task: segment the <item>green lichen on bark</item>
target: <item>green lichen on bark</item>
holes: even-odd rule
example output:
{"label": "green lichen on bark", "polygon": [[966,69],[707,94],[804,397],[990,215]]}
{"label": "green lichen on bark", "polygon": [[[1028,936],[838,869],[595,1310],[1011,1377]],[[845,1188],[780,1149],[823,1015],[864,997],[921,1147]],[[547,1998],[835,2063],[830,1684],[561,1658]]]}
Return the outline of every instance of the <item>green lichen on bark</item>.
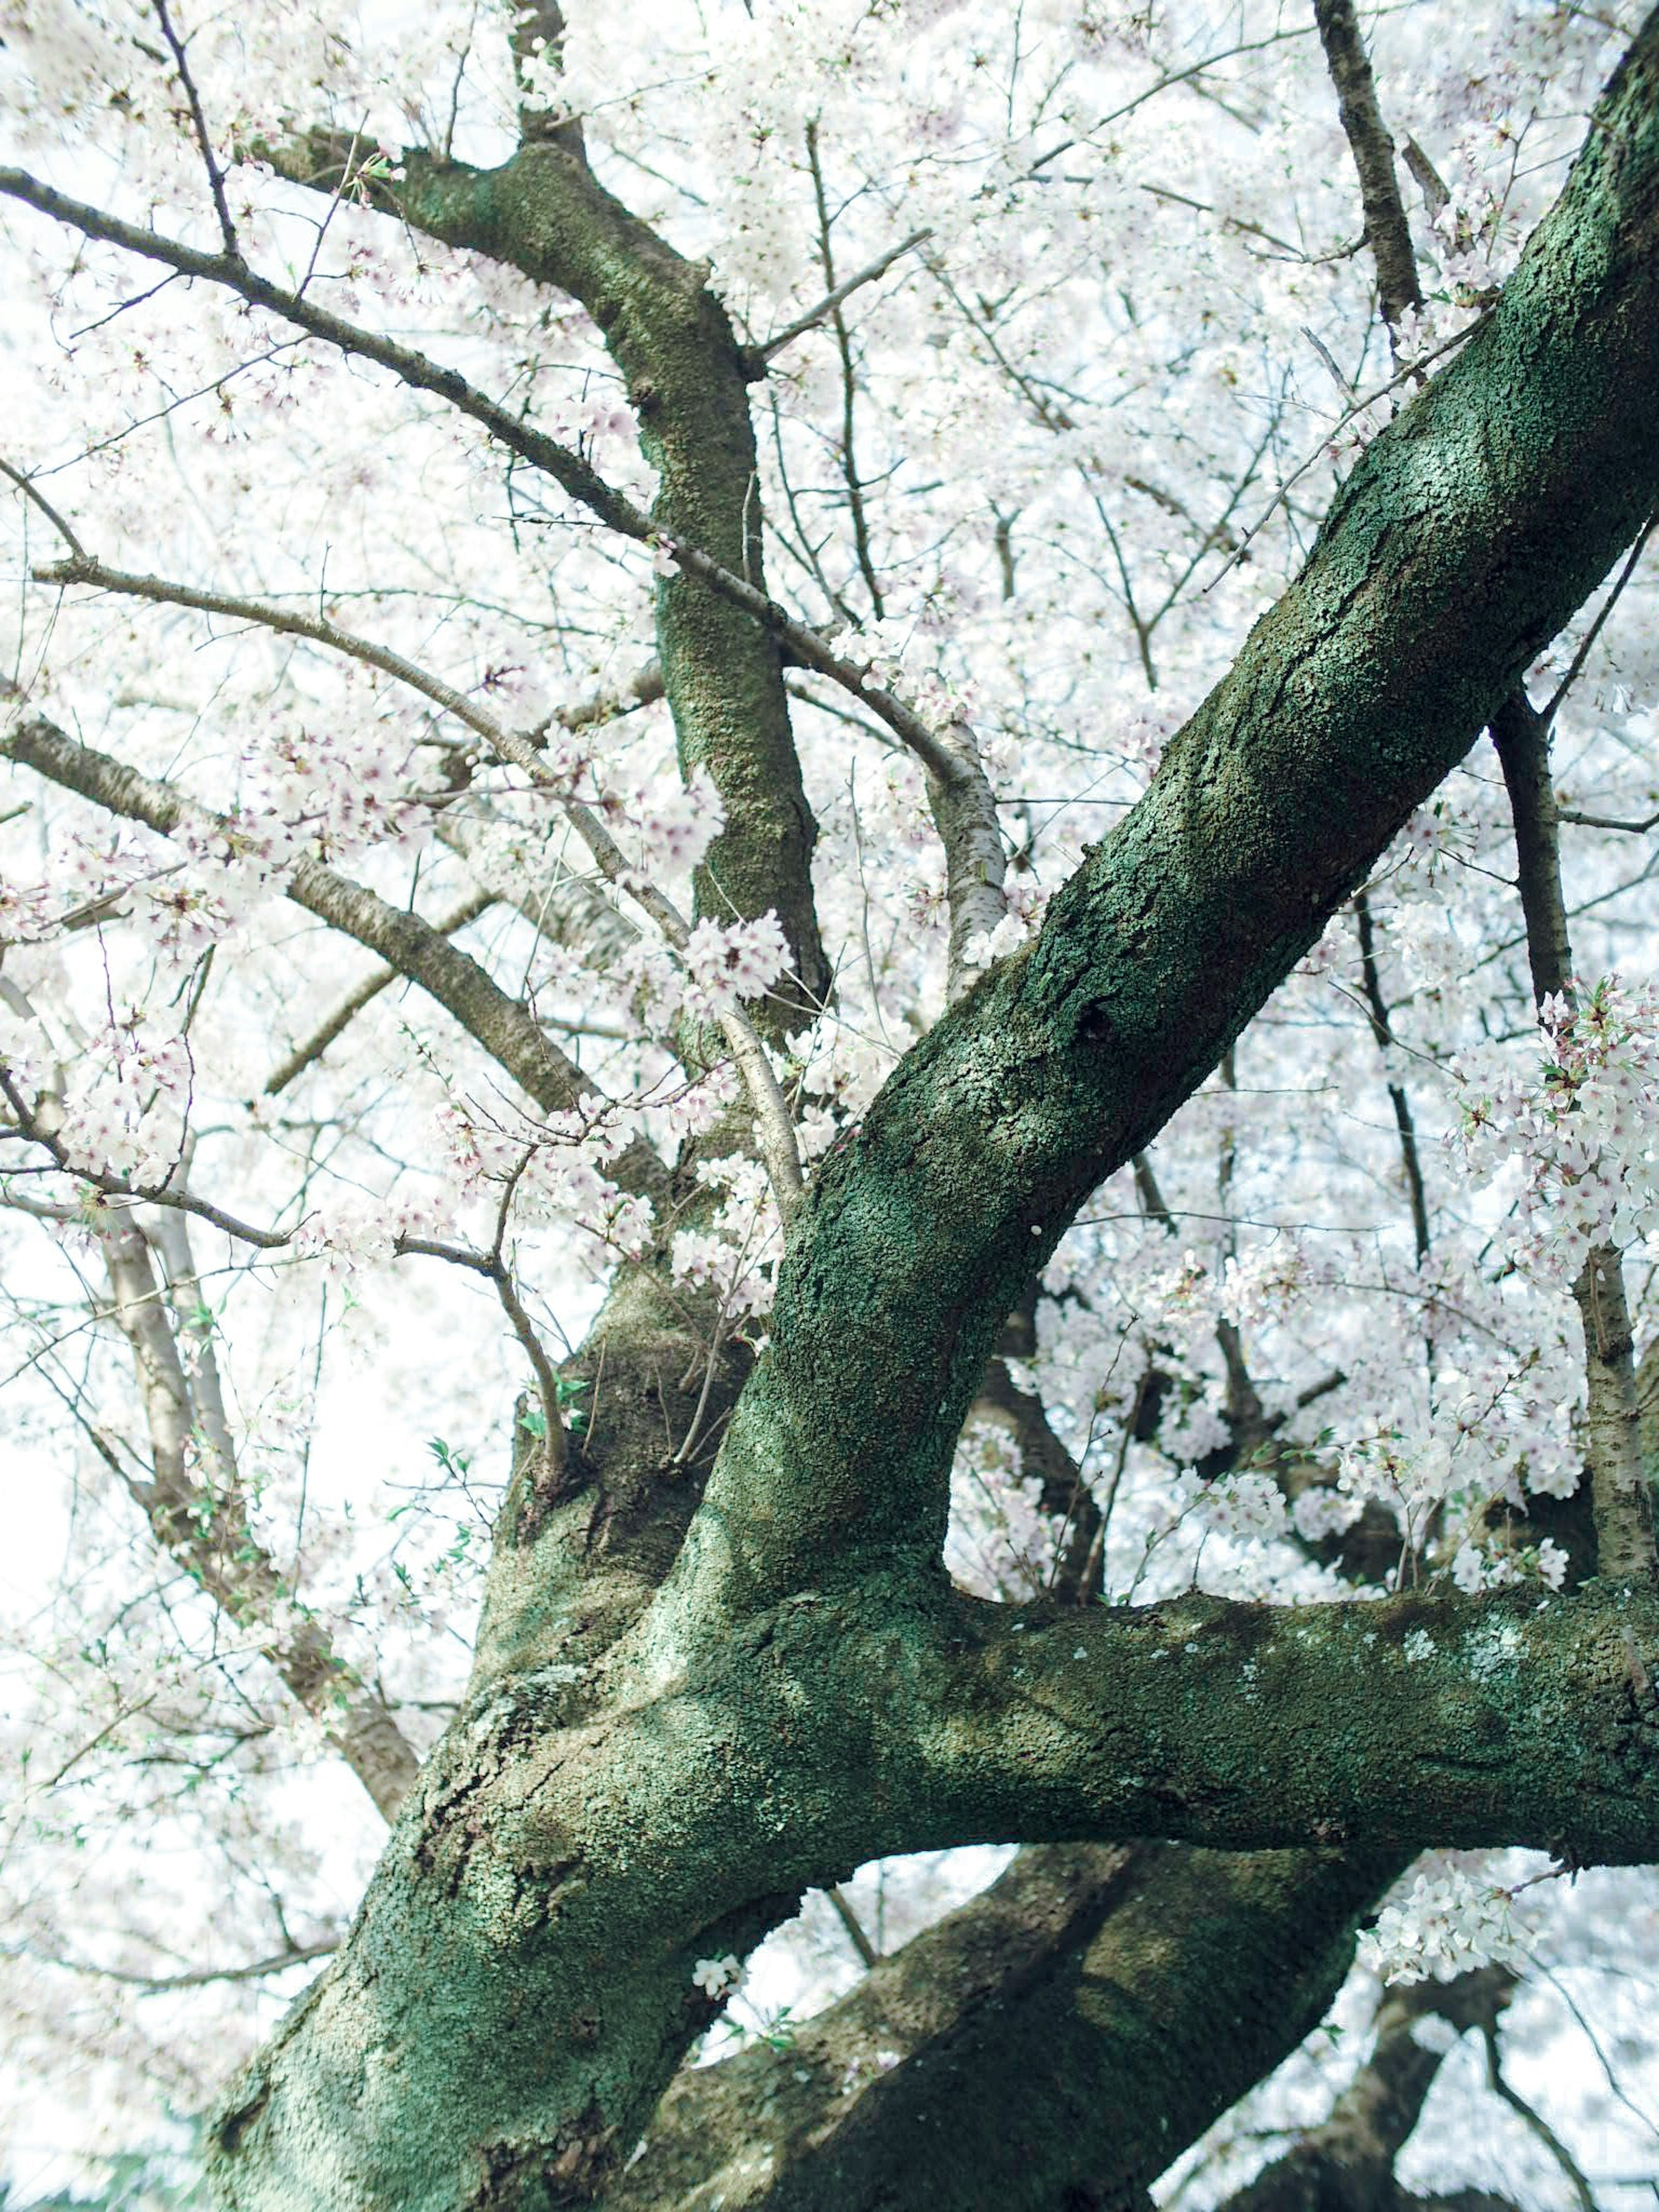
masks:
{"label": "green lichen on bark", "polygon": [[[592,317],[624,380],[645,456],[659,476],[653,520],[695,544],[729,571],[764,591],[757,458],[747,395],[750,368],[703,264],[687,262],[596,180],[573,129],[526,142],[501,167],[483,171],[412,149],[401,159],[399,181],[374,185],[377,202],[434,238],[488,254],[578,300]],[[830,978],[811,902],[810,859],[816,833],[795,754],[777,644],[759,623],[679,573],[658,582],[657,639],[685,772],[706,768],[721,796],[728,820],[697,874],[697,911],[720,922],[776,910],[788,943],[799,988],[781,987],[757,1017],[783,1030],[798,1028],[822,1006]],[[260,148],[288,175],[324,191],[337,187],[356,147],[353,138],[321,131],[290,143]]]}
{"label": "green lichen on bark", "polygon": [[1367,447],[1336,500],[1301,576],[1252,632],[1233,668],[1173,741],[1151,789],[1056,896],[1036,944],[996,969],[904,1059],[853,1140],[825,1162],[781,1273],[770,1357],[745,1394],[694,1541],[700,1603],[726,1581],[738,1606],[799,1582],[821,1553],[857,1542],[934,1550],[942,1534],[949,1457],[997,1328],[1093,1188],[1153,1135],[1322,929],[1409,815],[1467,750],[1525,667],[1593,589],[1659,496],[1659,35],[1650,23],[1605,98],[1589,141],[1559,202],[1533,236],[1500,303],[1455,360]]}
{"label": "green lichen on bark", "polygon": [[[857,1133],[830,1158],[791,1239],[768,1358],[738,1396],[726,1447],[665,1584],[647,1603],[643,1574],[606,1632],[561,1663],[579,1597],[538,1530],[490,1624],[492,1664],[421,1774],[346,1946],[258,2062],[218,2125],[215,2175],[224,2203],[252,2212],[527,2212],[603,2186],[708,2013],[690,1978],[696,1957],[748,1944],[813,1885],[880,1854],[988,1839],[1094,1844],[1152,1833],[1253,1852],[1338,1847],[1387,1860],[1424,1844],[1539,1844],[1585,1859],[1650,1860],[1659,1852],[1659,1720],[1644,1660],[1659,1650],[1659,1596],[1601,1584],[1545,1605],[1517,1593],[1276,1612],[1198,1599],[1124,1613],[981,1607],[950,1592],[939,1562],[950,1450],[999,1326],[1089,1191],[1186,1097],[1600,576],[1659,492],[1658,27],[1650,22],[1601,107],[1589,146],[1492,317],[1354,468],[1300,577],[1173,745],[1149,796],[1056,898],[1038,943],[993,973],[908,1057]],[[468,243],[516,258],[505,224],[549,282],[570,282],[642,377],[654,345],[661,390],[629,376],[643,416],[712,341],[702,281],[645,248],[612,264],[612,218],[571,213],[568,149],[550,140],[494,177],[410,175],[433,229],[445,193],[470,208]],[[663,596],[664,659],[694,713],[705,678],[723,701],[763,702],[759,635],[675,585]],[[1133,1947],[1074,2006],[1135,2067]],[[753,444],[732,421],[712,426],[725,489],[714,553],[743,568],[731,501]],[[708,723],[716,775],[745,773],[787,726]],[[684,319],[669,343],[643,323],[678,286]],[[1249,1919],[1238,1899],[1203,1940],[1220,1953]],[[1354,1905],[1340,1875],[1329,1922],[1339,1950]],[[672,478],[666,402],[658,465]]]}
{"label": "green lichen on bark", "polygon": [[848,1997],[799,2031],[786,2052],[757,2046],[716,2067],[683,2074],[652,2120],[641,2160],[605,2197],[605,2212],[1051,2212],[1057,2204],[1132,2205],[1181,2148],[1297,2044],[1325,2010],[1351,1959],[1355,1921],[1397,1868],[1393,1859],[1323,1853],[1221,1854],[1153,1846],[1045,1846],[1024,1853],[992,1890],[879,1964]]}

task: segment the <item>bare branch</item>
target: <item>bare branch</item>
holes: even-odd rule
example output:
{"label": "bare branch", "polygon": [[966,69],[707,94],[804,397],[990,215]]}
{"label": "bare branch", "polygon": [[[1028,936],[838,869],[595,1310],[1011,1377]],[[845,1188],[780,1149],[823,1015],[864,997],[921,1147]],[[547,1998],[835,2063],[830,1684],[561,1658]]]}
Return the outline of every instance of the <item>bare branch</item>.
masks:
{"label": "bare branch", "polygon": [[862,483],[858,472],[854,445],[856,382],[850,335],[837,298],[831,238],[831,222],[819,153],[817,122],[808,121],[805,143],[817,217],[817,250],[831,301],[828,311],[836,339],[842,374],[842,408],[840,459],[853,532],[857,563],[877,618],[883,617],[884,603],[872,556]]}
{"label": "bare branch", "polygon": [[[1636,538],[1620,574],[1598,609],[1596,616],[1577,649],[1568,668],[1542,711],[1542,719],[1547,726],[1552,724],[1563,699],[1578,677],[1595,643],[1630,580],[1659,519],[1659,509],[1656,509]],[[1559,818],[1587,821],[1589,817],[1563,815]],[[1597,824],[1608,827],[1626,825]]]}
{"label": "bare branch", "polygon": [[[264,1084],[264,1096],[277,1097],[325,1053],[359,1014],[400,976],[400,970],[384,966],[351,992],[308,1037],[287,1055]],[[496,903],[493,892],[473,892],[432,925],[440,935],[448,939]]]}
{"label": "bare branch", "polygon": [[1359,31],[1353,0],[1315,0],[1316,21],[1338,98],[1340,116],[1358,175],[1367,238],[1376,264],[1381,311],[1391,334],[1406,309],[1420,305],[1421,293],[1407,220],[1394,167],[1394,147],[1379,108],[1372,72]]}
{"label": "bare branch", "polygon": [[1559,823],[1644,836],[1659,824],[1659,811],[1637,821],[1603,817],[1559,807],[1556,818]]}
{"label": "bare branch", "polygon": [[70,526],[56,508],[38,489],[30,477],[0,458],[0,471],[22,492],[26,499],[38,508],[68,544],[76,557],[84,557],[83,548]]}
{"label": "bare branch", "polygon": [[205,165],[226,258],[240,264],[242,256],[225,194],[224,174],[214,154],[201,100],[189,67],[185,44],[174,29],[165,0],[154,0],[155,13],[173,59],[190,109],[193,129]]}
{"label": "bare branch", "polygon": [[1494,2093],[1515,2112],[1540,2142],[1569,2183],[1583,2212],[1598,2212],[1595,2198],[1584,2174],[1565,2144],[1537,2112],[1509,2082],[1503,2073],[1495,2022],[1489,2020],[1480,2023],[1486,2054],[1488,2085]]}
{"label": "bare branch", "polygon": [[337,1941],[332,1939],[312,1944],[297,1946],[275,1956],[240,1966],[200,1969],[168,1976],[149,1976],[59,1956],[49,1956],[21,1948],[10,1953],[65,1972],[135,1987],[147,1994],[200,1987],[212,1984],[264,1978],[331,1955],[339,1948]]}
{"label": "bare branch", "polygon": [[752,350],[763,363],[769,362],[801,336],[835,314],[851,295],[881,276],[899,260],[930,239],[933,233],[927,228],[914,232],[881,256],[832,288],[813,307]]}
{"label": "bare branch", "polygon": [[[1413,1222],[1417,1262],[1420,1267],[1429,1254],[1431,1242],[1426,1201],[1414,1122],[1405,1088],[1389,1077],[1387,1086],[1396,1124]],[[1364,988],[1374,1037],[1380,1051],[1386,1054],[1394,1042],[1389,1024],[1389,1010],[1382,994],[1376,953],[1374,925],[1368,898],[1364,890],[1356,894],[1353,903],[1359,939]]]}
{"label": "bare branch", "polygon": [[[261,1632],[264,1653],[290,1692],[326,1729],[384,1815],[390,1820],[414,1779],[418,1762],[382,1700],[337,1653],[323,1625],[295,1603],[294,1593],[249,1528],[214,1364],[198,1368],[199,1392],[194,1395],[179,1353],[144,1231],[136,1220],[100,1207],[90,1220],[106,1258],[117,1322],[133,1353],[151,1440],[153,1480],[126,1484],[159,1541],[233,1620]],[[208,1467],[198,1475],[192,1450],[198,1437],[208,1448]],[[185,1246],[176,1287],[195,1285]]]}

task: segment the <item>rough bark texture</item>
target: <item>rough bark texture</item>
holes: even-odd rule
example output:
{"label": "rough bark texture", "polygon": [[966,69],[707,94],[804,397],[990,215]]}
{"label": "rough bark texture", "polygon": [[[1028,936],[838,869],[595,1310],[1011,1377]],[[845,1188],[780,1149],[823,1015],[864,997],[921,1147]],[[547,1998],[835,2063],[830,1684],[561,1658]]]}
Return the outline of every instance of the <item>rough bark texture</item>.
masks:
{"label": "rough bark texture", "polygon": [[1407,309],[1419,305],[1421,296],[1409,228],[1395,170],[1393,143],[1382,117],[1352,0],[1314,0],[1316,26],[1339,100],[1340,116],[1359,176],[1366,236],[1376,267],[1380,309],[1391,332]]}
{"label": "rough bark texture", "polygon": [[799,1584],[819,1555],[860,1542],[933,1557],[942,1534],[951,1448],[999,1326],[1091,1188],[1145,1143],[1201,1079],[1408,816],[1466,750],[1520,675],[1635,535],[1659,486],[1651,410],[1659,374],[1659,129],[1654,116],[1656,36],[1650,26],[1609,93],[1564,197],[1531,240],[1498,307],[1458,358],[1368,447],[1335,501],[1302,576],[1255,629],[1231,672],[1171,744],[1149,793],[1056,896],[1037,943],[1000,965],[904,1060],[853,1140],[830,1155],[805,1208],[779,1285],[772,1353],[747,1390],[677,1578],[703,1620]]}
{"label": "rough bark texture", "polygon": [[[1197,1599],[1132,1613],[983,1607],[951,1594],[938,1567],[951,1449],[1000,1324],[1095,1182],[1140,1146],[1197,1082],[1632,536],[1659,489],[1652,412],[1659,385],[1659,31],[1650,22],[1603,103],[1585,154],[1490,320],[1354,469],[1302,574],[1174,744],[1149,795],[1055,899],[1038,943],[981,981],[902,1065],[859,1130],[830,1156],[792,1235],[768,1358],[741,1388],[717,1466],[661,1590],[647,1595],[668,1542],[594,1643],[526,1554],[496,1587],[477,1692],[422,1770],[347,1943],[243,2082],[217,2127],[216,2181],[227,2204],[289,2212],[507,2212],[574,2201],[612,2180],[708,2008],[690,1978],[697,1957],[744,1948],[799,1894],[881,1853],[990,1838],[1098,1844],[1152,1833],[1253,1851],[1340,1845],[1388,1861],[1421,1845],[1527,1842],[1618,1861],[1659,1853],[1659,1722],[1628,1656],[1659,1650],[1659,1595],[1594,1588],[1546,1605],[1513,1595],[1275,1612]],[[642,294],[617,228],[565,231],[572,175],[556,136],[526,168],[522,238],[592,264],[620,353]],[[501,181],[434,172],[433,193],[459,195],[476,246],[510,252]]]}
{"label": "rough bark texture", "polygon": [[219,2186],[237,2207],[535,2205],[550,2175],[592,2186],[637,2138],[683,2048],[709,2015],[690,1978],[696,1958],[744,1947],[813,1887],[876,1855],[1023,1834],[1054,1842],[1166,1832],[1227,1848],[1281,1849],[1315,1838],[1389,1854],[1511,1840],[1607,1862],[1647,1859],[1659,1848],[1659,1717],[1653,1692],[1633,1690],[1627,1648],[1659,1652],[1659,1597],[1593,1588],[1540,1611],[1529,1595],[1275,1610],[1199,1599],[1129,1613],[989,1607],[895,1574],[803,1594],[747,1622],[689,1668],[665,1668],[659,1625],[648,1614],[586,1682],[556,1667],[493,1685],[465,1709],[421,1772],[347,1944],[258,2060],[218,2128]]}
{"label": "rough bark texture", "polygon": [[[757,459],[746,392],[750,371],[723,307],[707,287],[707,267],[685,261],[600,185],[587,165],[579,129],[573,125],[527,138],[503,167],[483,172],[415,149],[402,156],[403,181],[374,186],[375,199],[434,238],[491,255],[580,301],[593,319],[625,380],[645,455],[660,475],[653,520],[763,592]],[[720,921],[776,910],[796,968],[794,995],[780,989],[773,1018],[781,1028],[798,1027],[823,1004],[830,977],[812,907],[809,866],[815,830],[795,757],[777,644],[758,623],[681,573],[658,584],[658,631],[662,671],[686,769],[707,767],[726,805],[728,823],[698,872],[697,910]],[[357,143],[351,135],[319,132],[291,145],[260,148],[285,175],[327,192],[339,185]]]}
{"label": "rough bark texture", "polygon": [[802,2030],[786,2053],[758,2047],[728,2063],[683,2075],[651,2121],[644,2152],[604,2201],[611,2212],[1115,2212],[1137,2204],[1175,2154],[1316,2026],[1347,1967],[1355,1917],[1398,1867],[1375,1856],[1346,1861],[1331,1852],[1225,1854],[1142,1846],[1050,1846],[1024,1853],[990,1892],[880,1964],[849,1997]]}

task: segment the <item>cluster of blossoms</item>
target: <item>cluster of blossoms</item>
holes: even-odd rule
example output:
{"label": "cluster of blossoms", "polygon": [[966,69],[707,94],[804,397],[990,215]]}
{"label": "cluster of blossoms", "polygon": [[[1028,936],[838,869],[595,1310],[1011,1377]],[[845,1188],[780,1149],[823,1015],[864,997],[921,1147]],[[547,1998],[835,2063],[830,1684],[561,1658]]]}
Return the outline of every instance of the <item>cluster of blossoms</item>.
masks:
{"label": "cluster of blossoms", "polygon": [[1310,1250],[1305,1241],[1288,1232],[1225,1259],[1219,1301],[1223,1315],[1242,1330],[1255,1331],[1285,1318],[1304,1298],[1329,1282],[1334,1272],[1329,1261]]}
{"label": "cluster of blossoms", "polygon": [[696,1018],[706,1018],[736,1011],[743,1001],[758,999],[788,969],[788,949],[775,914],[769,911],[757,919],[721,925],[708,919],[698,922],[690,933],[684,957],[690,981],[684,995],[685,1009]]}
{"label": "cluster of blossoms", "polygon": [[57,1136],[71,1162],[94,1172],[129,1177],[143,1187],[164,1184],[182,1157],[193,1073],[188,1045],[181,1036],[154,1033],[135,1016],[124,1022],[113,1020],[81,1045],[63,1101]]}
{"label": "cluster of blossoms", "polygon": [[447,1211],[423,1197],[398,1194],[385,1200],[359,1199],[315,1211],[302,1222],[294,1237],[292,1249],[297,1257],[324,1260],[331,1275],[348,1276],[358,1268],[384,1266],[397,1257],[402,1241],[410,1238],[441,1238],[452,1230]]}
{"label": "cluster of blossoms", "polygon": [[570,1111],[508,1127],[453,1097],[439,1114],[441,1127],[460,1196],[483,1204],[492,1219],[509,1191],[514,1223],[524,1230],[574,1224],[625,1256],[638,1257],[649,1243],[654,1215],[647,1198],[622,1192],[606,1171],[636,1134],[635,1115],[607,1102],[586,1096]]}
{"label": "cluster of blossoms", "polygon": [[723,1998],[736,1988],[742,1977],[743,1965],[736,1954],[729,1953],[720,1957],[698,1959],[694,1966],[692,1978],[694,1984],[710,2001]]}
{"label": "cluster of blossoms", "polygon": [[1409,1984],[1433,1978],[1448,1982],[1462,1972],[1486,1965],[1523,1966],[1531,1946],[1528,1933],[1514,1920],[1510,1893],[1456,1870],[1440,1875],[1419,1875],[1401,1900],[1384,1905],[1374,1927],[1361,1938],[1360,1961],[1387,1983]]}
{"label": "cluster of blossoms", "polygon": [[[248,827],[246,859],[261,859],[268,845],[280,866],[289,841],[302,838],[319,858],[335,865],[378,844],[402,842],[421,823],[421,814],[405,795],[410,745],[393,723],[366,714],[361,721],[345,714],[322,729],[280,724],[248,764],[250,781],[263,787]],[[347,681],[346,696],[364,688]]]}
{"label": "cluster of blossoms", "polygon": [[1464,1098],[1461,1145],[1469,1169],[1478,1177],[1491,1178],[1510,1162],[1520,1169],[1521,1231],[1514,1242],[1516,1261],[1547,1280],[1570,1285],[1598,1245],[1625,1246],[1659,1224],[1659,1000],[1651,986],[1634,991],[1610,975],[1589,989],[1550,998],[1540,1006],[1541,1060],[1532,1075],[1508,1067],[1455,1069]]}
{"label": "cluster of blossoms", "polygon": [[728,1321],[737,1321],[769,1310],[774,1291],[772,1271],[779,1247],[780,1221],[763,1167],[746,1156],[736,1155],[697,1163],[697,1178],[705,1188],[726,1193],[706,1230],[680,1230],[674,1236],[670,1259],[675,1281],[714,1291]]}
{"label": "cluster of blossoms", "polygon": [[642,779],[628,797],[628,815],[642,846],[641,866],[690,870],[696,866],[725,824],[725,811],[707,768],[700,765],[684,783],[674,775],[659,775]]}
{"label": "cluster of blossoms", "polygon": [[722,923],[705,917],[692,927],[683,952],[676,953],[653,937],[641,935],[631,941],[611,964],[611,981],[625,990],[643,1024],[654,1035],[667,1036],[681,1012],[697,1021],[711,1021],[738,1011],[744,1003],[762,998],[790,967],[787,945],[775,914],[769,910],[756,919]]}
{"label": "cluster of blossoms", "polygon": [[1548,1588],[1558,1591],[1563,1587],[1569,1562],[1568,1553],[1547,1536],[1534,1547],[1528,1547],[1518,1554],[1489,1553],[1472,1542],[1464,1542],[1454,1556],[1451,1570],[1454,1583],[1468,1595],[1508,1585],[1534,1575]]}
{"label": "cluster of blossoms", "polygon": [[1022,1474],[1020,1449],[1003,1427],[988,1420],[972,1420],[963,1429],[952,1462],[950,1528],[945,1559],[956,1580],[982,1595],[1016,1599],[1039,1594],[1049,1585],[1061,1524],[1043,1510],[1041,1479]]}
{"label": "cluster of blossoms", "polygon": [[1006,912],[993,929],[972,933],[964,943],[963,957],[968,966],[985,967],[1018,950],[1038,933],[1051,895],[1053,887],[1018,877],[1006,890]]}
{"label": "cluster of blossoms", "polygon": [[1405,1539],[1419,1543],[1437,1510],[1449,1504],[1468,1514],[1498,1496],[1521,1505],[1523,1488],[1536,1494],[1570,1496],[1580,1480],[1581,1464],[1572,1437],[1572,1405],[1565,1398],[1552,1403],[1540,1387],[1550,1380],[1530,1358],[1516,1364],[1495,1355],[1465,1370],[1447,1364],[1437,1370],[1426,1417],[1395,1425],[1351,1442],[1340,1455],[1337,1491],[1358,1507],[1375,1500],[1393,1513]]}
{"label": "cluster of blossoms", "polygon": [[1266,1474],[1247,1470],[1230,1473],[1205,1488],[1200,1507],[1211,1528],[1238,1543],[1268,1544],[1285,1534],[1287,1516],[1284,1498],[1276,1482]]}

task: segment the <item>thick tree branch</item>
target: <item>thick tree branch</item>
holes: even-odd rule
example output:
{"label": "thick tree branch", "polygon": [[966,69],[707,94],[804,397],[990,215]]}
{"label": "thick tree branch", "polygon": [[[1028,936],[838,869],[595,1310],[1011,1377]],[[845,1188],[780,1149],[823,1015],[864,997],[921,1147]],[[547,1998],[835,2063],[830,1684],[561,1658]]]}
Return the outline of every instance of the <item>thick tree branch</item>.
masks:
{"label": "thick tree branch", "polygon": [[[439,240],[489,254],[575,298],[589,311],[623,377],[659,487],[651,516],[631,526],[695,544],[718,572],[750,586],[766,604],[756,451],[746,392],[752,370],[707,281],[707,267],[685,261],[600,185],[587,164],[578,128],[533,129],[506,165],[483,172],[414,149],[399,157],[399,179],[371,186],[376,203]],[[793,742],[775,635],[678,574],[659,586],[658,626],[663,670],[686,770],[706,765],[723,798],[727,821],[699,873],[697,911],[720,921],[777,911],[799,980],[792,1003],[781,993],[775,1015],[796,1029],[819,1012],[830,980],[811,903],[810,860],[815,832]],[[256,149],[289,179],[329,191],[349,181],[350,163],[368,155],[340,133],[314,132],[296,143]]]}
{"label": "thick tree branch", "polygon": [[1561,200],[1533,235],[1496,311],[1460,355],[1367,449],[1339,494],[1303,574],[1252,633],[1233,669],[1169,747],[1150,791],[1052,902],[1037,943],[999,966],[902,1061],[850,1144],[826,1161],[780,1280],[770,1355],[745,1393],[676,1581],[706,1621],[810,1579],[818,1561],[863,1541],[934,1556],[942,1534],[950,1454],[999,1325],[1098,1181],[1146,1143],[1262,1002],[1633,536],[1659,492],[1650,404],[1659,385],[1659,21],[1651,20],[1608,92]]}
{"label": "thick tree branch", "polygon": [[[1229,1850],[1340,1847],[1395,1860],[1422,1847],[1525,1843],[1588,1862],[1646,1863],[1659,1854],[1659,1702],[1632,1686],[1626,1645],[1659,1653],[1659,1591],[1595,1584],[1540,1608],[1534,1591],[1278,1609],[1191,1598],[1140,1610],[991,1606],[889,1567],[825,1580],[688,1652],[660,1602],[611,1654],[602,1690],[572,1668],[490,1680],[430,1755],[345,1947],[236,2091],[218,2129],[221,2189],[240,2212],[310,2206],[512,2204],[507,2179],[577,2169],[590,2189],[624,2160],[678,2054],[708,2017],[691,1981],[696,1959],[746,1947],[799,1896],[872,1856],[1022,1834],[1037,1841],[1114,1840],[1164,1832]],[[445,2034],[422,2046],[420,2099],[409,2099],[399,2067],[366,2065],[366,2055],[407,2049],[411,2021],[431,2012],[430,1957],[442,1945]],[[351,2175],[343,2193],[311,2154],[326,2138]],[[627,2070],[595,2078],[596,2040],[629,2052]],[[482,2185],[501,2160],[499,2197]]]}
{"label": "thick tree branch", "polygon": [[727,2212],[877,2212],[926,2203],[929,2212],[1054,2212],[1055,2206],[1130,2206],[1189,2142],[1310,2032],[1334,1994],[1352,1954],[1354,1922],[1394,1869],[1393,1861],[1342,1861],[1333,1852],[1224,1854],[1143,1844],[1043,1846],[1024,1853],[990,1890],[878,1966],[848,1996],[799,2031],[787,2052],[758,2048],[680,2076],[651,2120],[642,2156],[605,2196],[605,2212],[656,2212],[720,2198]]}
{"label": "thick tree branch", "polygon": [[[1551,1850],[1589,1826],[1598,1838],[1579,1857],[1636,1863],[1659,1830],[1659,1711],[1651,1691],[1635,1690],[1622,1626],[1627,1617],[1638,1655],[1659,1649],[1659,1595],[1597,1584],[1539,1609],[1535,1595],[1476,1601],[1390,1600],[1277,1610],[1192,1597],[1134,1614],[1089,1609],[1050,1621],[958,1598],[964,1652],[944,1701],[922,1705],[939,1716],[937,1785],[984,1834],[1018,1832],[1034,1839],[1152,1832],[1252,1850],[1315,1839],[1357,1846],[1479,1848],[1507,1830],[1514,1840]],[[1553,1769],[1528,1780],[1522,1764],[1535,1754]]]}
{"label": "thick tree branch", "polygon": [[1422,2022],[1434,2015],[1459,2034],[1474,2027],[1494,2039],[1497,2014],[1510,2001],[1516,1978],[1506,1968],[1484,1967],[1446,1983],[1432,1981],[1386,1991],[1376,2012],[1373,2053],[1336,2101],[1329,2116],[1224,2203],[1224,2212],[1379,2212],[1395,2201],[1394,2163],[1414,2129],[1449,2045],[1419,2034]]}

